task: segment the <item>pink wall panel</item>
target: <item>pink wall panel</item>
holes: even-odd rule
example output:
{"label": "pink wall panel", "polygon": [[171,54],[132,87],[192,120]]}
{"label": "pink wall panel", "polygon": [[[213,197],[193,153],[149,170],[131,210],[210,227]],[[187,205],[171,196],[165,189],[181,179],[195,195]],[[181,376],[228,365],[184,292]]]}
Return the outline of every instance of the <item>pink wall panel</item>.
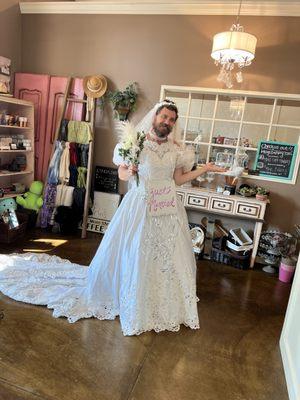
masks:
{"label": "pink wall panel", "polygon": [[[15,76],[15,97],[33,102],[35,111],[35,179],[45,181],[49,163],[56,130],[63,104],[64,93],[65,93],[67,82],[67,77],[61,77],[37,74],[17,73]],[[81,120],[83,115],[83,103],[68,102],[64,118],[70,119]],[[84,93],[81,78],[74,78],[71,83],[70,98],[83,99]]]}
{"label": "pink wall panel", "polygon": [[33,102],[35,115],[35,141],[34,145],[35,153],[35,179],[42,180],[43,176],[42,175],[43,157],[45,141],[45,136],[47,112],[48,97],[50,78],[48,75],[40,75],[24,73],[15,73],[15,80],[14,97]]}
{"label": "pink wall panel", "polygon": [[[82,120],[83,116],[83,107],[82,103],[69,102],[66,111],[65,118],[71,120]],[[74,78],[72,81],[70,92],[70,98],[79,99],[83,99],[84,97],[83,83],[83,79],[79,78]]]}

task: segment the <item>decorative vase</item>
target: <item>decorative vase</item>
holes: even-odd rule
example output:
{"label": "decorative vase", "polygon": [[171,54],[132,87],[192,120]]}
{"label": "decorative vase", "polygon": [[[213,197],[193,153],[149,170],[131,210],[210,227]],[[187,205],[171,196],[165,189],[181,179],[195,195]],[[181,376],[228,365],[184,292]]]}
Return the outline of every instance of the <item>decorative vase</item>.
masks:
{"label": "decorative vase", "polygon": [[117,118],[121,121],[126,121],[128,119],[128,115],[130,111],[130,107],[126,106],[117,106],[115,109],[117,116]]}
{"label": "decorative vase", "polygon": [[289,283],[291,282],[294,275],[295,270],[297,261],[297,259],[289,258],[282,258],[279,269],[279,280],[282,282]]}
{"label": "decorative vase", "polygon": [[268,199],[268,195],[264,194],[256,194],[256,199],[260,201],[266,201]]}

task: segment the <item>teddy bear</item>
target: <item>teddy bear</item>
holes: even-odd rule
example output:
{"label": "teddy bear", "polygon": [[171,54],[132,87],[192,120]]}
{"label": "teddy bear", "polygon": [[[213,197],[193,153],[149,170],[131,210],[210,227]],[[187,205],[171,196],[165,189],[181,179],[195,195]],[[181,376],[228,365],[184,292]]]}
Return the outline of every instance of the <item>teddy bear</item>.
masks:
{"label": "teddy bear", "polygon": [[43,183],[40,181],[33,181],[31,185],[28,192],[24,193],[23,196],[17,196],[16,200],[17,204],[21,205],[23,208],[37,211],[42,207],[43,203],[42,193],[43,191]]}
{"label": "teddy bear", "polygon": [[17,209],[17,205],[14,199],[12,198],[5,198],[0,200],[0,215],[5,211],[8,209],[10,210],[14,210],[15,211]]}

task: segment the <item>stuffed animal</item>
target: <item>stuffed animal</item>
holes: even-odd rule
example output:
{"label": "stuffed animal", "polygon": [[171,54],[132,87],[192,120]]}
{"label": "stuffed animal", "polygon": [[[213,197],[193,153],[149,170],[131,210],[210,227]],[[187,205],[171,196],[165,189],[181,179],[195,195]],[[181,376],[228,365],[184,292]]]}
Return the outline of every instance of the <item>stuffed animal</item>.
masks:
{"label": "stuffed animal", "polygon": [[28,192],[27,192],[22,196],[17,196],[16,201],[18,204],[27,209],[29,209],[37,211],[40,209],[43,204],[42,194],[43,190],[43,183],[39,181],[33,181],[31,185]]}
{"label": "stuffed animal", "polygon": [[0,215],[5,211],[8,209],[12,210],[16,210],[17,209],[17,205],[14,199],[12,198],[5,198],[0,200]]}

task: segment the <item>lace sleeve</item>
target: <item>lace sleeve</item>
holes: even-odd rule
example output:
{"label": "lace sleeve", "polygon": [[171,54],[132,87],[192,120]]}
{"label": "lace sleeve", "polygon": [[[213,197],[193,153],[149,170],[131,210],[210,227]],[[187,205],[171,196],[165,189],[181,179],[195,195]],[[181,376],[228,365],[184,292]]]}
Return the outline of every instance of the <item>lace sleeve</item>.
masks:
{"label": "lace sleeve", "polygon": [[185,172],[189,172],[192,168],[194,164],[195,159],[195,155],[194,151],[189,149],[185,150],[180,149],[177,153],[176,166],[176,168],[183,168],[184,173]]}
{"label": "lace sleeve", "polygon": [[119,149],[121,146],[121,145],[119,142],[115,147],[113,154],[113,163],[118,166],[124,163],[124,161],[122,157],[122,156],[119,155]]}

